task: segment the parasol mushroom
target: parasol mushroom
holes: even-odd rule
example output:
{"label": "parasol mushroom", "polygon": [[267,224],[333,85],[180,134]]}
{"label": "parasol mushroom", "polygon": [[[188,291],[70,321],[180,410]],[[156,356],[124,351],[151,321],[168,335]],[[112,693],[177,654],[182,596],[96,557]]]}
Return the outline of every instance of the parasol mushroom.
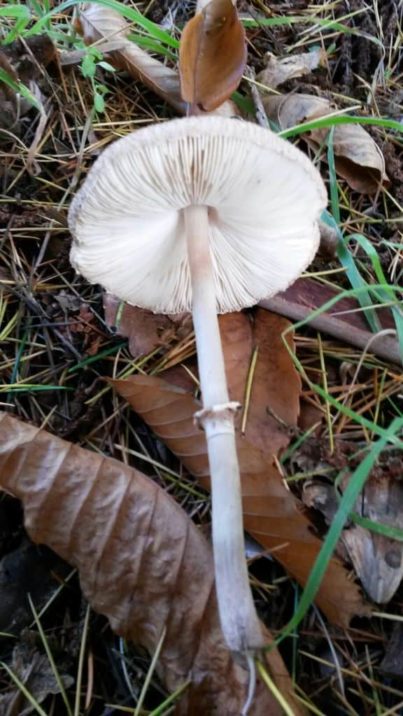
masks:
{"label": "parasol mushroom", "polygon": [[235,441],[234,414],[238,406],[229,401],[217,314],[239,310],[286,289],[311,262],[319,243],[318,218],[326,203],[326,191],[318,172],[302,152],[266,129],[235,119],[208,116],[180,119],[144,128],[115,142],[97,160],[71,206],[69,220],[74,240],[70,258],[74,267],[90,281],[98,284],[128,303],[162,313],[193,312],[203,406],[197,417],[206,434],[212,484],[213,538],[217,595],[223,633],[231,650],[243,653],[261,648],[264,642],[250,590],[244,552],[240,480]]}

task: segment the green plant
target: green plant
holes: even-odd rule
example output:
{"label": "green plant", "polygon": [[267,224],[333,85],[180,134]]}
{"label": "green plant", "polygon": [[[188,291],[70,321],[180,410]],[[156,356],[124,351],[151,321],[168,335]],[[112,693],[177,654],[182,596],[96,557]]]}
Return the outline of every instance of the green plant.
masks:
{"label": "green plant", "polygon": [[103,113],[105,110],[105,96],[109,91],[107,87],[97,79],[97,73],[98,67],[108,72],[115,72],[114,67],[103,59],[103,54],[97,47],[93,46],[86,47],[83,42],[83,46],[85,49],[85,53],[80,66],[81,71],[83,76],[90,81],[93,94],[93,105],[95,113]]}

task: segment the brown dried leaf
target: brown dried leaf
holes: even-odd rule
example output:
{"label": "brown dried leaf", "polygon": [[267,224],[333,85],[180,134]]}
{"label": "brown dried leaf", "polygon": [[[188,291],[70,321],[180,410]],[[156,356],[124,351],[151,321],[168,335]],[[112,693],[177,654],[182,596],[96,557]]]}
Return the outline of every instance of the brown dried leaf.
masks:
{"label": "brown dried leaf", "polygon": [[[221,635],[214,589],[214,574],[211,551],[200,532],[183,511],[158,485],[138,471],[120,462],[88,451],[0,412],[0,486],[23,501],[25,512],[25,522],[28,533],[35,542],[46,545],[79,569],[82,591],[94,609],[108,617],[114,631],[154,652],[164,630],[165,634],[157,671],[172,692],[191,678],[191,683],[177,707],[177,715],[204,713],[226,716],[238,716],[245,699],[248,675],[242,668],[234,663]],[[294,699],[291,681],[277,651],[270,651],[268,664],[279,689],[286,696],[297,716],[304,712]],[[250,713],[256,716],[280,716],[281,710],[267,689],[260,684]]]}
{"label": "brown dried leaf", "polygon": [[[342,532],[342,540],[357,573],[366,591],[373,601],[380,603],[388,603],[392,598],[403,578],[403,543],[370,531],[359,525],[353,525]],[[393,527],[401,528],[403,516],[403,487],[395,477],[383,477],[379,479],[369,478],[354,510],[362,516],[375,522]],[[308,505],[321,511],[330,523],[338,507],[334,486],[313,481],[304,490],[304,500]],[[398,476],[401,472],[401,465],[398,466]]]}
{"label": "brown dried leaf", "polygon": [[180,46],[180,72],[182,96],[185,101],[206,111],[212,111],[225,102],[237,87],[242,77],[246,62],[246,54],[245,33],[236,9],[231,0],[212,0],[187,23],[182,34]]}
{"label": "brown dried leaf", "polygon": [[[383,154],[375,142],[365,129],[358,124],[335,125],[333,139],[336,170],[356,192],[372,194],[378,190],[380,184],[388,182]],[[263,103],[268,116],[274,121],[278,123],[281,129],[285,129],[303,122],[309,121],[332,114],[336,109],[331,102],[324,98],[311,95],[294,93],[281,96],[271,96],[263,98]],[[329,130],[325,128],[313,130],[305,135],[311,144],[317,148],[325,142]]]}
{"label": "brown dried leaf", "polygon": [[[276,434],[266,410],[273,397],[275,382],[273,378],[266,379],[265,372],[271,372],[267,355],[273,352],[268,335],[263,342],[261,356],[262,366],[256,389],[255,402],[251,400],[249,436],[258,442],[260,449],[238,433],[237,443],[242,479],[245,529],[266,548],[274,551],[275,556],[301,584],[305,582],[322,543],[313,534],[311,526],[296,498],[287,490],[270,454],[270,445],[284,446],[286,433]],[[209,487],[209,473],[207,452],[204,434],[194,425],[193,414],[202,407],[190,392],[155,377],[137,376],[124,380],[113,381],[113,385],[198,480],[205,487]],[[329,565],[326,577],[318,593],[317,602],[331,621],[346,626],[353,615],[367,612],[357,586],[349,580],[346,570],[339,561],[334,559]],[[248,328],[234,316],[227,319],[227,330],[223,331],[224,350],[227,356],[227,366],[231,400],[243,394],[244,390],[238,379],[233,380],[239,350],[238,370],[245,381],[248,370],[245,366],[245,354],[249,355],[253,344]],[[299,390],[299,381],[292,378],[292,371],[289,366],[283,375],[288,375],[286,387],[290,392],[291,408],[282,404],[277,408],[283,419],[292,425],[298,416],[292,393]],[[228,348],[226,336],[233,334],[234,339]],[[283,354],[281,362],[287,363]],[[262,331],[266,321],[263,317]]]}
{"label": "brown dried leaf", "polygon": [[[13,672],[39,705],[51,694],[60,694],[60,688],[47,655],[41,654],[29,640],[29,635],[26,631],[21,634],[17,643],[13,650],[11,667]],[[37,712],[36,708],[25,697],[21,689],[17,687],[0,695],[0,714],[7,716],[15,715],[22,716]],[[60,679],[64,688],[70,688],[74,683],[73,677],[61,672]]]}
{"label": "brown dried leaf", "polygon": [[308,74],[319,67],[325,64],[327,56],[326,51],[321,48],[309,52],[279,58],[271,53],[267,53],[265,57],[267,63],[265,69],[258,74],[257,79],[260,83],[273,89],[286,82],[291,79],[297,78]]}
{"label": "brown dried leaf", "polygon": [[108,293],[104,293],[103,302],[106,324],[120,335],[129,338],[129,349],[132,356],[136,358],[150,353],[154,350],[172,341],[177,337],[184,338],[192,332],[192,323],[190,314],[179,314],[174,316],[155,314],[150,311],[127,304],[122,304],[120,300]]}
{"label": "brown dried leaf", "polygon": [[[261,309],[257,309],[252,320],[244,313],[225,314],[219,317],[220,327],[229,389],[232,400],[245,404],[245,389],[249,372],[252,379],[249,407],[246,416],[244,438],[256,448],[271,456],[276,455],[289,444],[288,427],[295,427],[298,419],[299,409],[300,380],[281,337],[282,333],[290,326],[289,321],[275,314]],[[252,357],[256,351],[256,362],[252,370]],[[288,342],[292,344],[291,334],[287,334]]]}
{"label": "brown dried leaf", "polygon": [[[280,474],[269,458],[244,439],[238,438],[238,455],[241,469],[245,528],[260,544],[272,551],[275,557],[301,584],[305,583],[321,545],[321,541],[314,536],[310,522],[304,515],[298,502],[284,485]],[[136,376],[123,380],[113,381],[114,387],[176,455],[204,487],[208,488],[208,460],[204,434],[194,425],[193,415],[202,406],[191,394],[156,377],[144,376]],[[338,560],[332,559],[316,600],[329,619],[337,624],[346,626],[354,615],[368,613],[357,586],[349,580],[347,572]]]}

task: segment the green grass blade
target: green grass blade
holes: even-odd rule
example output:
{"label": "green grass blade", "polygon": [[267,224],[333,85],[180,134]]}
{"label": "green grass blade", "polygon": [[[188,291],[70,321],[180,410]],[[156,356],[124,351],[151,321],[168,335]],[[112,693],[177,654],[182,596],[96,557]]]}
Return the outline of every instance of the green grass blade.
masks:
{"label": "green grass blade", "polygon": [[[179,42],[156,24],[146,18],[139,12],[123,4],[117,0],[94,0],[94,3],[108,8],[117,12],[131,22],[141,27],[152,37],[160,42],[169,46],[175,49],[179,48]],[[72,7],[80,5],[80,0],[66,0],[63,2],[59,3],[51,10],[36,21],[26,34],[27,37],[41,32],[49,19],[55,14],[59,14]]]}
{"label": "green grass blade", "polygon": [[163,716],[167,709],[172,706],[179,697],[184,693],[191,683],[191,681],[188,681],[179,687],[156,708],[149,712],[148,716]]}
{"label": "green grass blade", "polygon": [[61,391],[72,391],[75,389],[67,386],[49,385],[42,385],[25,383],[17,383],[15,384],[8,384],[0,386],[0,393],[8,392],[12,393],[17,392],[31,392],[54,391],[56,390]]}
{"label": "green grass blade", "polygon": [[0,8],[0,17],[9,17],[15,19],[22,19],[28,21],[30,20],[31,14],[29,8],[25,5],[10,5],[5,7]]}
{"label": "green grass blade", "polygon": [[373,303],[368,289],[369,287],[361,275],[357,267],[354,257],[348,248],[344,238],[339,242],[337,248],[337,255],[342,265],[346,270],[346,274],[353,289],[362,289],[362,291],[358,296],[358,301],[363,310],[364,315],[370,328],[373,333],[377,333],[381,330],[381,326],[377,317],[372,310],[365,309],[372,309]]}
{"label": "green grass blade", "polygon": [[333,217],[339,226],[341,222],[337,177],[335,165],[334,146],[334,125],[329,129],[329,134],[327,140],[327,156],[329,169],[330,195],[332,211]]}
{"label": "green grass blade", "polygon": [[403,541],[403,530],[393,526],[371,520],[362,516],[355,512],[350,512],[349,519],[356,524],[370,531],[388,538],[400,541]]}
{"label": "green grass blade", "polygon": [[67,374],[75,372],[78,370],[102,359],[117,352],[119,350],[127,345],[127,340],[119,342],[119,343],[92,356],[86,358],[81,361],[67,370]]}
{"label": "green grass blade", "polygon": [[305,122],[283,130],[278,133],[282,138],[290,138],[309,131],[326,128],[343,124],[356,124],[382,127],[382,128],[394,130],[403,134],[403,124],[395,120],[373,117],[362,117],[343,114],[345,115],[329,116],[321,117],[321,118]]}
{"label": "green grass blade", "polygon": [[170,48],[146,34],[135,33],[131,33],[127,36],[129,40],[138,46],[150,52],[161,55],[175,62],[177,61],[177,54]]}
{"label": "green grass blade", "polygon": [[[335,127],[331,126],[327,140],[327,155],[329,170],[330,193],[332,212],[336,223],[338,236],[337,254],[342,266],[346,269],[346,273],[351,285],[354,289],[365,288],[367,284],[362,277],[357,267],[352,253],[349,251],[342,233],[339,228],[341,221],[337,177],[335,165],[334,147],[333,140]],[[364,313],[366,319],[372,332],[375,333],[382,329],[376,316],[373,312],[368,311]],[[359,303],[363,309],[372,307],[372,302],[369,292],[365,290],[359,295]]]}
{"label": "green grass blade", "polygon": [[[357,241],[370,259],[375,276],[380,285],[384,284],[385,288],[381,289],[377,292],[381,301],[387,302],[394,299],[394,293],[393,288],[388,283],[383,271],[377,250],[367,238],[360,234],[353,234],[348,236],[347,241]],[[394,305],[391,309],[395,324],[401,353],[403,360],[403,315],[401,305]]]}
{"label": "green grass blade", "polygon": [[41,106],[38,101],[30,91],[22,82],[16,81],[4,70],[0,67],[0,81],[7,85],[17,93],[18,93],[26,99],[37,109],[41,112]]}
{"label": "green grass blade", "polygon": [[[297,15],[293,16],[285,16],[269,18],[260,18],[257,20],[250,18],[241,19],[243,24],[246,28],[289,26],[296,24],[305,24],[318,25],[322,32],[326,30],[338,31],[345,34],[356,35],[360,37],[364,37],[378,46],[382,47],[382,42],[376,37],[364,32],[361,30],[344,24],[340,21],[329,20],[312,16]],[[362,13],[365,9],[361,9],[345,16],[342,20],[348,20],[355,15]]]}

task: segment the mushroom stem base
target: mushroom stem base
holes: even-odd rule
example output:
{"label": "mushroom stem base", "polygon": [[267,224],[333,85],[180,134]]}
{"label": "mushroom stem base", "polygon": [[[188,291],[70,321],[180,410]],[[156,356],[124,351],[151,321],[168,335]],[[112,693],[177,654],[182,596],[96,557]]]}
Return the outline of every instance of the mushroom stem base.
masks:
{"label": "mushroom stem base", "polygon": [[209,245],[209,229],[208,210],[206,206],[191,206],[184,209],[188,253],[192,284],[193,306],[193,320],[195,330],[203,408],[199,415],[200,422],[206,434],[212,489],[212,527],[216,588],[221,625],[227,645],[232,651],[242,654],[261,649],[265,642],[250,590],[245,554],[243,526],[240,475],[236,449],[233,405],[229,400],[219,328],[216,310],[216,299],[212,258]]}

